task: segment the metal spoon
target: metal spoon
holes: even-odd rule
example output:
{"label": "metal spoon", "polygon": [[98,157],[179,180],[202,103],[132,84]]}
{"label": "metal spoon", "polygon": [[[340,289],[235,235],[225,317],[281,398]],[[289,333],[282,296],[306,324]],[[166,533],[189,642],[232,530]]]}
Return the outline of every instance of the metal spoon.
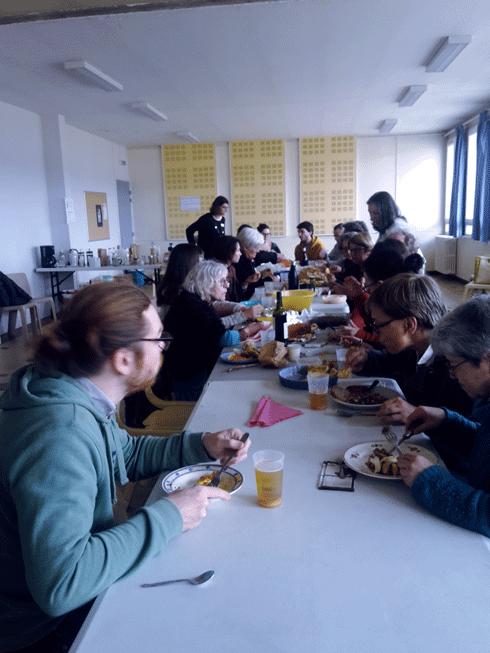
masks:
{"label": "metal spoon", "polygon": [[142,584],[139,586],[144,588],[161,586],[175,583],[186,582],[192,585],[198,585],[204,583],[210,579],[214,576],[214,570],[209,570],[198,576],[194,578],[172,580],[159,582],[155,583],[146,584]]}

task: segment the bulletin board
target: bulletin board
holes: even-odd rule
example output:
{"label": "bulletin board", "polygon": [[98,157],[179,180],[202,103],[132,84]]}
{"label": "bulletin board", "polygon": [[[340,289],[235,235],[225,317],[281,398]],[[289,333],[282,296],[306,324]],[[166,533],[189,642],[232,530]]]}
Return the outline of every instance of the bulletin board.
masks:
{"label": "bulletin board", "polygon": [[308,221],[312,223],[316,234],[331,234],[335,225],[341,222],[356,220],[356,136],[338,136],[300,139],[300,195],[301,221]]}
{"label": "bulletin board", "polygon": [[106,193],[85,192],[85,196],[88,228],[89,241],[105,240],[110,238],[107,204],[107,198]]}
{"label": "bulletin board", "polygon": [[267,223],[274,236],[286,236],[285,195],[285,181],[284,140],[263,140],[261,141],[243,141],[230,143],[230,155],[233,219],[235,230],[242,224],[248,224],[254,227],[263,222]]}
{"label": "bulletin board", "polygon": [[167,239],[185,239],[185,229],[202,215],[208,212],[217,194],[215,148],[214,143],[200,143],[196,144],[175,144],[162,146],[163,173],[164,179],[166,214]]}

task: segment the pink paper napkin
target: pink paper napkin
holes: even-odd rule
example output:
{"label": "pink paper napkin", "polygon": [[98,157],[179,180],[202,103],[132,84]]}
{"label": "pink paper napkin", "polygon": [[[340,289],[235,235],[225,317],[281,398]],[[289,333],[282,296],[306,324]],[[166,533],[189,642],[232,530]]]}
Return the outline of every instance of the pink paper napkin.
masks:
{"label": "pink paper napkin", "polygon": [[262,426],[263,427],[270,426],[290,418],[303,414],[302,411],[289,408],[275,402],[270,398],[263,396],[260,401],[254,414],[248,424],[248,427]]}

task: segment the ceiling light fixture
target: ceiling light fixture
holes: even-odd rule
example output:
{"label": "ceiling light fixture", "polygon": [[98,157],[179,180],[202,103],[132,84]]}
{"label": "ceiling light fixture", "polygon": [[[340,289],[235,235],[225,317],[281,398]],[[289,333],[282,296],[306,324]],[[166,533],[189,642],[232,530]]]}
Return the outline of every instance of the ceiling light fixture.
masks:
{"label": "ceiling light fixture", "polygon": [[427,85],[412,85],[405,90],[398,103],[400,107],[404,107],[411,106],[416,102],[427,89]]}
{"label": "ceiling light fixture", "polygon": [[426,72],[443,72],[470,42],[473,38],[469,35],[465,35],[463,36],[452,36],[446,37],[438,47],[429,60],[426,66]]}
{"label": "ceiling light fixture", "polygon": [[187,131],[179,131],[181,132],[176,132],[176,136],[188,143],[200,143],[201,141],[195,136],[189,132]]}
{"label": "ceiling light fixture", "polygon": [[82,60],[78,61],[68,61],[64,62],[64,66],[67,71],[73,71],[81,75],[86,79],[108,92],[117,91],[123,91],[123,86],[118,82],[107,75],[87,62]]}
{"label": "ceiling light fixture", "polygon": [[169,119],[165,115],[146,102],[134,102],[130,104],[130,108],[135,111],[139,113],[156,121],[166,121]]}
{"label": "ceiling light fixture", "polygon": [[382,133],[387,133],[391,131],[394,128],[398,121],[397,119],[385,119],[381,124],[379,128],[379,132]]}

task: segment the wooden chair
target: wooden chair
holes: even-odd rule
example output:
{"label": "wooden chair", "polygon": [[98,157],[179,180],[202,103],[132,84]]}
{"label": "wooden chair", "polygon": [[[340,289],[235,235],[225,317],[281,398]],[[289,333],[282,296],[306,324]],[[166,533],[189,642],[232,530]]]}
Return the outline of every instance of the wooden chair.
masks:
{"label": "wooden chair", "polygon": [[490,256],[477,256],[475,259],[475,270],[470,282],[465,285],[463,295],[463,300],[465,300],[472,296],[474,292],[483,293],[490,293]]}
{"label": "wooden chair", "polygon": [[[41,321],[39,314],[38,307],[43,304],[48,304],[50,305],[54,321],[56,321],[56,311],[54,301],[51,296],[34,298],[25,304],[20,305],[3,307],[3,310],[9,313],[8,328],[8,334],[10,338],[15,338],[15,330],[18,311],[20,314],[22,329],[22,335],[24,340],[28,341],[27,316],[27,311],[30,311],[32,337],[42,332]],[[15,273],[6,275],[15,283],[27,293],[31,296],[31,291],[27,277],[25,273]]]}

